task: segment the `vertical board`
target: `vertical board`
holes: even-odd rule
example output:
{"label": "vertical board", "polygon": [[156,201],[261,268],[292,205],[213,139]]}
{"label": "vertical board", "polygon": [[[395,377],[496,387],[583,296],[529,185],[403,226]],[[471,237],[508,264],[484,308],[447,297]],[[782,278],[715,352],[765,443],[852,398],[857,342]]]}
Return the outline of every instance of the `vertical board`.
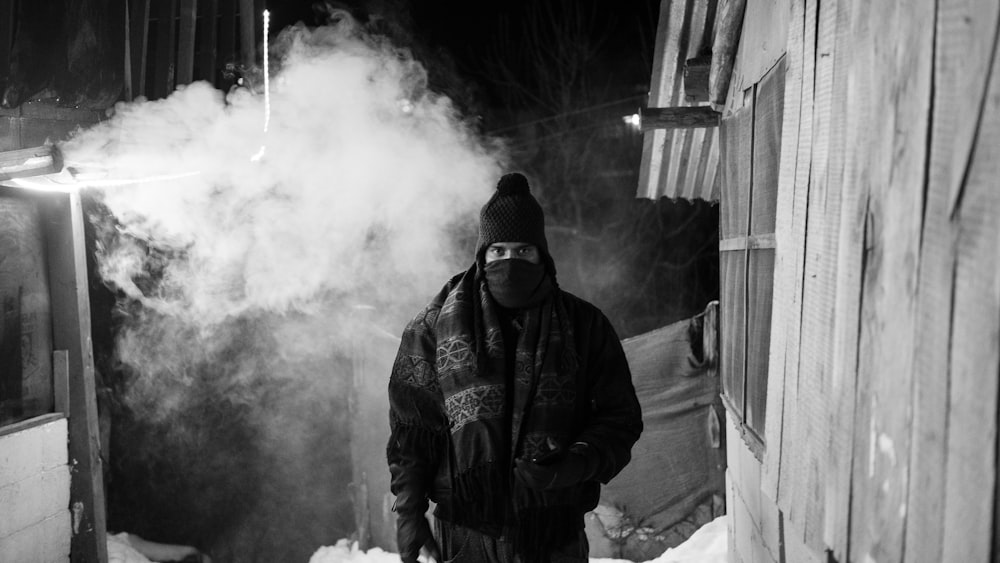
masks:
{"label": "vertical board", "polygon": [[150,8],[150,0],[128,0],[129,28],[129,49],[131,60],[131,89],[133,96],[146,96],[146,82],[149,22]]}
{"label": "vertical board", "polygon": [[788,325],[797,315],[794,305],[788,297],[795,283],[794,273],[796,256],[793,223],[796,199],[795,182],[797,175],[802,108],[804,29],[804,6],[799,2],[791,1],[786,9],[790,10],[786,56],[785,87],[777,199],[775,213],[775,261],[774,294],[781,297],[772,302],[772,326],[769,359],[769,383],[767,393],[767,411],[772,414],[765,421],[765,442],[768,446],[764,453],[761,489],[770,498],[778,500],[778,484],[784,448],[784,431],[786,379],[785,359],[788,337]]}
{"label": "vertical board", "polygon": [[929,176],[921,246],[917,338],[914,367],[912,447],[910,457],[910,487],[907,504],[906,561],[922,563],[941,561],[944,536],[946,461],[948,449],[948,425],[949,379],[955,375],[951,373],[949,343],[953,330],[952,310],[960,223],[952,221],[952,184],[956,174],[952,167],[968,161],[972,144],[956,141],[968,128],[959,126],[975,114],[985,98],[984,83],[977,88],[951,86],[981,79],[988,74],[988,45],[994,40],[999,8],[994,2],[939,2],[935,37],[935,84],[950,85],[934,89]]}
{"label": "vertical board", "polygon": [[934,29],[934,1],[895,1],[889,2],[856,2],[851,27],[856,48],[851,57],[850,80],[866,84],[867,92],[852,106],[867,119],[858,139],[852,139],[847,158],[856,160],[857,182],[869,186],[859,352],[850,544],[850,560],[901,561],[909,474],[911,407],[909,399],[912,389],[916,315],[916,287],[928,137],[933,45],[933,35],[921,31]]}
{"label": "vertical board", "polygon": [[[868,188],[846,180],[845,157],[848,142],[858,137],[859,129],[868,126],[859,113],[849,110],[855,102],[849,98],[848,70],[855,38],[849,34],[850,4],[837,1],[832,12],[824,10],[821,21],[823,39],[819,57],[830,57],[833,68],[833,89],[831,97],[827,171],[827,192],[839,196],[839,215],[832,224],[837,229],[834,309],[832,333],[832,355],[828,377],[830,424],[823,515],[823,540],[837,561],[846,561],[851,493],[851,479],[853,451],[855,391],[857,375],[857,350],[859,335],[860,296],[866,205],[862,195]],[[830,45],[830,26],[834,36]]]}
{"label": "vertical board", "polygon": [[806,548],[818,554],[824,551],[823,532],[830,433],[829,369],[832,363],[832,339],[835,309],[837,248],[840,206],[840,191],[828,183],[828,153],[831,119],[841,117],[832,115],[833,60],[829,55],[833,48],[836,3],[820,2],[816,16],[816,33],[813,63],[812,145],[809,157],[809,188],[802,286],[801,332],[797,370],[798,378],[798,399],[792,407],[796,421],[795,446],[796,471],[791,475],[790,526],[786,526],[786,534],[803,542]]}
{"label": "vertical board", "polygon": [[51,291],[53,347],[68,351],[70,390],[69,451],[73,469],[71,485],[71,500],[77,520],[71,544],[74,556],[89,561],[107,561],[105,503],[96,400],[86,261],[84,247],[83,217],[79,193],[65,194],[46,194],[43,209],[44,222],[47,226],[46,249]]}
{"label": "vertical board", "polygon": [[[798,144],[795,150],[796,164],[792,186],[792,203],[789,231],[785,239],[776,239],[777,248],[787,245],[789,260],[780,275],[784,276],[782,299],[786,306],[781,315],[784,335],[782,363],[781,372],[784,376],[783,410],[781,437],[782,459],[778,479],[777,502],[790,522],[801,521],[801,516],[795,512],[801,508],[793,503],[796,488],[801,484],[806,471],[806,460],[798,453],[802,443],[803,429],[798,418],[799,388],[799,376],[798,372],[803,300],[803,276],[806,240],[807,210],[810,192],[810,161],[814,136],[813,104],[815,80],[815,60],[817,5],[816,0],[807,0],[801,13],[793,12],[793,17],[802,17],[802,38],[800,55],[802,79],[800,95]],[[794,534],[791,526],[785,526],[786,537]],[[783,451],[787,448],[793,454],[785,458]],[[786,90],[786,96],[792,94]]]}
{"label": "vertical board", "polygon": [[[980,32],[992,35],[992,52],[980,53],[980,71],[991,79],[982,91],[982,103],[964,111],[976,114],[976,134],[971,147],[959,142],[955,150],[969,150],[969,157],[956,160],[968,163],[957,198],[954,190],[948,190],[951,201],[957,204],[954,216],[961,225],[955,267],[953,317],[950,357],[951,369],[948,416],[943,555],[943,561],[985,561],[998,555],[991,553],[996,476],[998,382],[1000,378],[1000,278],[1000,192],[997,188],[1000,166],[997,152],[1000,142],[1000,50],[997,44],[997,28],[995,24]],[[991,11],[996,22],[995,6],[976,15],[984,16]],[[966,67],[966,72],[976,72],[976,67]],[[960,122],[958,134],[964,133]]]}

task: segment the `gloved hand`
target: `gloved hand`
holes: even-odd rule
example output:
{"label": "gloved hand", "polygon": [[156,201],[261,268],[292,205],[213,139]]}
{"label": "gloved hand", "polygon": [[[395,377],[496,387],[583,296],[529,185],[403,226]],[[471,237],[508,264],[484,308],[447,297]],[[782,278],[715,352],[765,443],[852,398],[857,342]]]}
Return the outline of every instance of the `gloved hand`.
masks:
{"label": "gloved hand", "polygon": [[515,477],[526,487],[537,490],[548,490],[569,487],[590,479],[594,476],[598,468],[599,460],[596,452],[589,445],[579,443],[566,450],[555,449],[542,457],[529,461],[522,458],[515,459]]}
{"label": "gloved hand", "polygon": [[423,513],[399,513],[397,520],[397,545],[402,563],[416,563],[422,547],[426,550],[428,556],[433,558],[437,563],[442,561],[439,547],[432,534],[428,520]]}

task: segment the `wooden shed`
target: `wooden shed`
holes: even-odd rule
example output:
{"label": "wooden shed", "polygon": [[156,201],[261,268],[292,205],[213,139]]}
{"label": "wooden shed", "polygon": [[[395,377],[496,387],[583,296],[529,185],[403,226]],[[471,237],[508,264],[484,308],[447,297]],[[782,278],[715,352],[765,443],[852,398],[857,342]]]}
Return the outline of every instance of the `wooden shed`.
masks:
{"label": "wooden shed", "polygon": [[[997,479],[998,374],[1000,370],[1000,109],[1000,4],[992,0],[718,0],[712,29],[711,82],[697,112],[719,114],[694,125],[718,129],[720,151],[721,373],[727,410],[727,501],[733,562],[879,561],[976,562],[1000,557]],[[651,82],[698,80],[698,75],[683,75],[685,53],[670,49],[675,35],[699,23],[688,20],[715,0],[662,0],[656,71]],[[689,117],[696,111],[674,103],[645,113]],[[692,126],[692,119],[657,120],[651,127]],[[685,198],[684,188],[667,186],[662,195]]]}

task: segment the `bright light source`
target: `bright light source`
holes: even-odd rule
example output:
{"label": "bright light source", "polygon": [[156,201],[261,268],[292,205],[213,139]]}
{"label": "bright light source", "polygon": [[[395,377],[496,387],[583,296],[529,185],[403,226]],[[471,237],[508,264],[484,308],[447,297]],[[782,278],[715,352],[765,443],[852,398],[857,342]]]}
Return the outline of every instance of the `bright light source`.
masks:
{"label": "bright light source", "polygon": [[637,113],[636,113],[622,117],[623,122],[637,130],[641,129],[641,116]]}
{"label": "bright light source", "polygon": [[400,110],[405,113],[409,114],[413,112],[415,108],[413,102],[408,99],[403,99],[399,101]]}

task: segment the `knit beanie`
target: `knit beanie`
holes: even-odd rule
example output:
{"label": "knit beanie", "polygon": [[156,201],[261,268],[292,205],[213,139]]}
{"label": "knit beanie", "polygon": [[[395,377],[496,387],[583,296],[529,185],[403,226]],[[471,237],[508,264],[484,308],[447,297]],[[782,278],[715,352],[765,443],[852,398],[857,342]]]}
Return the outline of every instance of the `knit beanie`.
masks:
{"label": "knit beanie", "polygon": [[479,233],[476,250],[477,261],[481,258],[489,245],[499,242],[516,242],[533,244],[548,258],[548,248],[545,235],[544,214],[540,205],[532,195],[526,177],[519,173],[508,173],[499,180],[496,190],[481,210]]}

